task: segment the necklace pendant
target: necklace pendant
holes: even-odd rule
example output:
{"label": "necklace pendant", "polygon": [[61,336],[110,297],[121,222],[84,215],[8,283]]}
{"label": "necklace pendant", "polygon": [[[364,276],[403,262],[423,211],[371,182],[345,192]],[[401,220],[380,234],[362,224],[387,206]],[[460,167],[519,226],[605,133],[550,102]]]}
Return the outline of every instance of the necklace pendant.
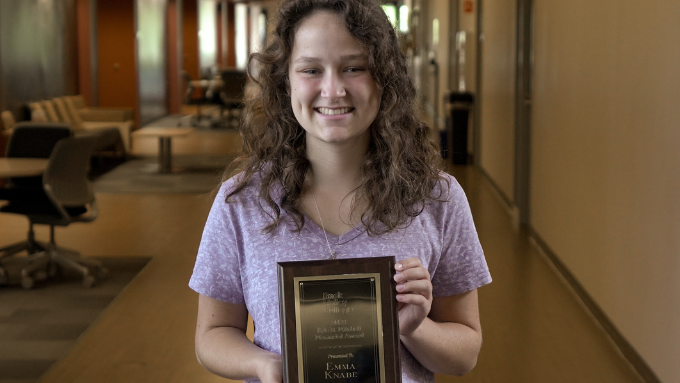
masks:
{"label": "necklace pendant", "polygon": [[334,250],[332,253],[331,251],[331,255],[330,258],[332,259],[336,259],[336,254]]}

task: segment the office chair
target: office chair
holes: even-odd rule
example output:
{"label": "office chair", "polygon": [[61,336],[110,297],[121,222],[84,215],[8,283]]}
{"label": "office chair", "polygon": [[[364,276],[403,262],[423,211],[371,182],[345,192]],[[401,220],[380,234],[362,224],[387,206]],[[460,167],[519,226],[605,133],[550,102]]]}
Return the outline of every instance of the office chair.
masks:
{"label": "office chair", "polygon": [[246,72],[239,70],[223,70],[221,73],[221,78],[223,82],[223,86],[219,94],[221,109],[221,116],[223,116],[225,110],[227,111],[226,122],[226,127],[232,127],[234,122],[233,109],[240,110],[244,107],[244,90],[246,86],[247,79]]}
{"label": "office chair", "polygon": [[[6,156],[17,158],[40,158],[49,159],[57,142],[72,135],[72,131],[68,125],[61,124],[43,123],[22,122],[15,125],[7,147]],[[28,194],[43,190],[43,176],[35,176],[33,177],[17,177],[9,179],[4,187],[0,188],[0,201],[21,201],[26,199]],[[28,239],[23,241],[0,248],[0,260],[24,251],[28,252],[29,254],[44,250],[47,244],[36,241],[32,222],[29,226]],[[0,269],[0,280],[4,273]]]}
{"label": "office chair", "polygon": [[186,89],[183,101],[185,105],[196,105],[196,114],[195,118],[196,119],[192,118],[191,125],[195,127],[199,125],[203,119],[209,119],[209,116],[202,113],[201,106],[206,106],[210,104],[210,100],[205,96],[205,92],[203,92],[198,96],[195,95],[196,89],[192,84],[192,80],[190,76],[186,71],[182,71],[182,77],[185,83]]}
{"label": "office chair", "polygon": [[35,280],[47,278],[47,274],[53,276],[64,267],[82,273],[84,287],[90,287],[97,281],[92,272],[93,268],[98,277],[104,277],[107,273],[99,261],[80,257],[77,251],[61,248],[56,245],[54,230],[55,226],[67,226],[75,222],[90,222],[97,218],[98,212],[95,196],[87,175],[90,158],[96,142],[96,137],[85,135],[81,136],[64,138],[57,143],[51,155],[46,169],[43,175],[43,189],[27,193],[24,199],[14,200],[0,208],[0,212],[18,214],[28,217],[31,226],[35,224],[50,225],[50,241],[43,251],[29,255],[29,265],[21,270],[21,285],[26,289],[33,287]]}

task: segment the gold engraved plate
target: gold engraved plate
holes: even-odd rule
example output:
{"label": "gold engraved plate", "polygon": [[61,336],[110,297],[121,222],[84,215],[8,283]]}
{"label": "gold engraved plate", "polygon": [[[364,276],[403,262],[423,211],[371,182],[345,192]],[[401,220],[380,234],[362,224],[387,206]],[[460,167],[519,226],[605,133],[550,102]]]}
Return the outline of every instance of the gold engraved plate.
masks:
{"label": "gold engraved plate", "polygon": [[298,371],[299,383],[337,382],[367,382],[386,383],[385,376],[381,290],[379,273],[355,274],[294,277],[294,283],[296,325],[297,329]]}

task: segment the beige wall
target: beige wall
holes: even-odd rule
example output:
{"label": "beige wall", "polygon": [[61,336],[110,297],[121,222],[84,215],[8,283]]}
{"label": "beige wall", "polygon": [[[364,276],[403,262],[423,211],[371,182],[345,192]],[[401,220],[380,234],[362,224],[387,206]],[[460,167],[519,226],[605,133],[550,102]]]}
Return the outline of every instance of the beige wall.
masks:
{"label": "beige wall", "polygon": [[583,285],[616,326],[664,382],[680,382],[680,235],[680,48],[680,2],[673,0],[623,1],[619,0],[535,0],[535,41],[534,108],[532,127],[531,220],[534,228]]}
{"label": "beige wall", "polygon": [[480,120],[480,166],[494,181],[503,194],[511,201],[514,199],[515,112],[516,40],[516,0],[507,1],[487,1],[483,3],[482,16],[482,25],[483,41],[481,45],[482,53],[482,66],[481,70],[482,82],[479,94],[480,102],[478,113]]}

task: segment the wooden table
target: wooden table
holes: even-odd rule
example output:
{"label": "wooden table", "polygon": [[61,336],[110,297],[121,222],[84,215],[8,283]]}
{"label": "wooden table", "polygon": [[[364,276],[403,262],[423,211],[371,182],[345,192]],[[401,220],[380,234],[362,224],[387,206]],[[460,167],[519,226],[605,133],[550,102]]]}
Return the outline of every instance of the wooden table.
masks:
{"label": "wooden table", "polygon": [[203,80],[193,80],[189,82],[189,85],[194,88],[201,88],[207,90],[211,89],[213,90],[222,88],[224,84],[222,80],[220,79],[205,79]]}
{"label": "wooden table", "polygon": [[0,160],[0,178],[20,177],[37,176],[42,174],[45,170],[49,161],[48,159],[26,158],[10,158],[2,157]]}
{"label": "wooden table", "polygon": [[172,173],[172,155],[171,142],[173,137],[183,137],[194,131],[196,128],[188,127],[145,127],[135,131],[131,135],[141,137],[147,136],[158,137],[159,139],[159,173]]}

